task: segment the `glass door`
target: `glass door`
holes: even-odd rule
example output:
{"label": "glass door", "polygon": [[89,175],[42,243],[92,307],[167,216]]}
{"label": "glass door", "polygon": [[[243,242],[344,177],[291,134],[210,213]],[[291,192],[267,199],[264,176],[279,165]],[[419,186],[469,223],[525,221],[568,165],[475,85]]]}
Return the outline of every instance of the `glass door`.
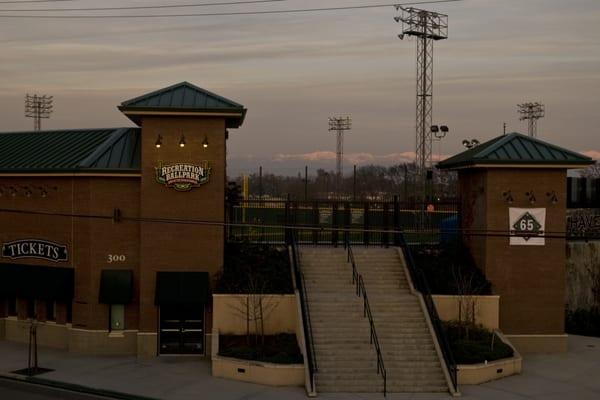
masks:
{"label": "glass door", "polygon": [[204,305],[170,305],[160,307],[160,328],[159,338],[160,354],[193,354],[200,355],[204,354]]}

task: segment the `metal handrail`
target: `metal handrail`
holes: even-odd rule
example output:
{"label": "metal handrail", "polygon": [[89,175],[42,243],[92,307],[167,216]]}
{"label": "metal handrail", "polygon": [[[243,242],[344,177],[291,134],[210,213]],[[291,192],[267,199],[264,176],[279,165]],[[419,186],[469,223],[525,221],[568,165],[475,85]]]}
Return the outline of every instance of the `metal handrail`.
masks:
{"label": "metal handrail", "polygon": [[458,392],[457,369],[457,365],[454,359],[445,330],[442,325],[431,295],[431,291],[425,275],[422,269],[417,266],[415,262],[409,247],[406,242],[403,235],[401,235],[401,246],[409,272],[417,289],[422,295],[439,344],[441,349],[442,353],[454,390]]}
{"label": "metal handrail", "polygon": [[303,326],[307,347],[307,359],[309,371],[311,390],[315,392],[315,374],[318,370],[318,367],[315,353],[313,336],[312,333],[312,325],[310,317],[310,311],[307,299],[305,280],[300,264],[300,256],[297,247],[296,236],[295,232],[289,233],[289,245],[291,249],[292,257],[292,268],[294,272],[299,293],[302,315],[304,322]]}
{"label": "metal handrail", "polygon": [[367,294],[362,275],[358,272],[352,250],[350,245],[346,240],[347,256],[347,262],[351,263],[353,284],[356,284],[356,293],[358,297],[362,296],[363,300],[363,316],[368,318],[370,326],[370,343],[374,345],[377,357],[377,374],[381,373],[383,380],[383,393],[385,397],[387,394],[387,372],[385,367],[379,342],[373,319]]}

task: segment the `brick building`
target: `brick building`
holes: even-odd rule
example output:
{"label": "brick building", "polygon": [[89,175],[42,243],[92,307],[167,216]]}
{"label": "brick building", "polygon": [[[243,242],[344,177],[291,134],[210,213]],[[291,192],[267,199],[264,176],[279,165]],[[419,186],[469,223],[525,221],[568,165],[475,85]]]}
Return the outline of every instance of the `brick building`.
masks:
{"label": "brick building", "polygon": [[226,143],[229,129],[241,127],[247,110],[242,105],[185,82],[123,102],[118,108],[139,127],[126,128],[0,133],[0,243],[2,247],[0,262],[0,330],[8,340],[27,341],[30,319],[35,317],[39,322],[38,341],[42,344],[76,352],[150,355],[179,353],[202,354],[209,348],[210,316],[209,297],[211,282],[223,262],[224,232],[224,200],[226,184]]}

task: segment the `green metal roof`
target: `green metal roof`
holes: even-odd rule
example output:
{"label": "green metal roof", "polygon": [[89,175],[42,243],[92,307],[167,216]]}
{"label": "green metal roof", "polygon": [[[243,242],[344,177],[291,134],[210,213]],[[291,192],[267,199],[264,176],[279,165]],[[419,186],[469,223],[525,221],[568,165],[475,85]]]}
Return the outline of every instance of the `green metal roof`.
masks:
{"label": "green metal roof", "polygon": [[441,169],[453,169],[479,165],[485,166],[502,165],[552,165],[570,167],[586,166],[595,163],[592,159],[583,155],[537,139],[517,133],[511,133],[493,139],[480,145],[437,163],[437,167]]}
{"label": "green metal roof", "polygon": [[141,141],[139,128],[109,128],[107,129],[90,129],[14,132],[0,133],[0,173],[103,172],[140,172]]}
{"label": "green metal roof", "polygon": [[246,113],[246,108],[242,105],[185,81],[123,102],[118,108],[134,121],[139,124],[139,117],[136,116],[136,112],[178,112],[182,113],[191,112],[199,112],[232,114],[231,118],[227,118],[228,126],[236,128],[241,125]]}

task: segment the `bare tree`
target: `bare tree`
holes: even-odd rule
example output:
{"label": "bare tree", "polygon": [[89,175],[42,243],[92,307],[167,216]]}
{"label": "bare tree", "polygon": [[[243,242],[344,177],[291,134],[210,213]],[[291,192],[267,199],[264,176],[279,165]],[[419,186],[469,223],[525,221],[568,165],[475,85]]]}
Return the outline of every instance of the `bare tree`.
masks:
{"label": "bare tree", "polygon": [[452,273],[458,296],[458,321],[460,325],[464,330],[465,335],[465,339],[469,340],[469,334],[470,328],[476,326],[476,312],[478,299],[478,295],[482,292],[483,286],[475,284],[476,278],[474,272],[466,273],[466,275],[459,265],[454,265],[452,268]]}
{"label": "bare tree", "polygon": [[255,268],[248,268],[246,272],[247,274],[246,284],[244,288],[244,294],[238,297],[238,303],[230,306],[233,310],[235,314],[244,319],[246,328],[246,343],[250,346],[251,344],[264,346],[265,342],[265,321],[267,321],[278,304],[274,297],[266,293],[267,283],[262,275],[256,272]]}
{"label": "bare tree", "polygon": [[600,178],[600,163],[598,160],[595,164],[591,165],[585,169],[581,172],[581,176],[587,178],[591,178],[595,179],[596,178]]}

